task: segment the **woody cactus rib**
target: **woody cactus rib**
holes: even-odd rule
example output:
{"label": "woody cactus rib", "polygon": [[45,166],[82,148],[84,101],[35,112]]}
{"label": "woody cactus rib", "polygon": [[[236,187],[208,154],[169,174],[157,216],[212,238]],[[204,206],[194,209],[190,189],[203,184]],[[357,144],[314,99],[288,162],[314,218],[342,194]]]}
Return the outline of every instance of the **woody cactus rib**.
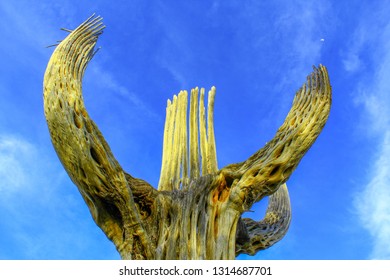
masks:
{"label": "woody cactus rib", "polygon": [[[206,124],[204,99],[205,91],[204,87],[200,89],[200,101],[199,98],[199,88],[191,89],[191,94],[189,124],[189,129],[187,127],[188,94],[185,90],[174,96],[173,101],[169,100],[167,102],[163,149],[162,164],[159,186],[158,190],[166,190],[170,191],[188,187],[188,183],[192,180],[204,175],[216,173],[218,169],[217,164],[213,119],[214,104],[216,88],[212,87],[208,94],[207,124]],[[189,142],[187,131],[189,130],[190,135]],[[200,129],[198,131],[198,124]]]}
{"label": "woody cactus rib", "polygon": [[[321,65],[313,71],[301,89],[297,92],[290,112],[272,140],[247,160],[218,169],[213,119],[216,88],[212,87],[208,94],[208,103],[205,107],[205,90],[196,88],[189,93],[184,90],[167,102],[160,181],[157,190],[142,179],[138,179],[125,172],[115,158],[97,126],[88,115],[82,96],[82,79],[87,66],[95,53],[94,47],[104,28],[101,17],[92,16],[73,31],[66,29],[70,33],[56,48],[48,64],[44,78],[44,109],[53,145],[64,167],[84,199],[95,222],[115,245],[123,259],[233,259],[240,253],[252,254],[269,247],[283,238],[287,231],[291,220],[291,211],[286,182],[306,152],[315,141],[325,124],[329,113],[331,101],[331,89],[326,68]],[[266,196],[270,196],[268,209],[264,218],[258,222],[241,216],[255,203]]]}

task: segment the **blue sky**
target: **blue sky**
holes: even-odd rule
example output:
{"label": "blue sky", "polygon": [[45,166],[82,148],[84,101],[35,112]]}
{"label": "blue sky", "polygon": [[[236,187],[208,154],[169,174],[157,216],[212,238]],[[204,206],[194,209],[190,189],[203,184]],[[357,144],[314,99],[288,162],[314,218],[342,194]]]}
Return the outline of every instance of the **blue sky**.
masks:
{"label": "blue sky", "polygon": [[[219,167],[245,160],[272,138],[289,110],[296,90],[303,84],[313,65],[323,64],[327,67],[333,90],[333,102],[329,119],[322,133],[288,181],[292,210],[292,223],[284,240],[253,257],[242,255],[241,259],[390,259],[390,5],[385,1],[256,1],[88,1],[2,0],[0,4],[0,138],[0,259],[120,259],[114,246],[94,223],[84,202],[62,167],[52,147],[43,111],[42,88],[43,74],[54,48],[45,48],[68,35],[60,27],[72,29],[94,13],[101,15],[107,28],[97,43],[102,48],[91,62],[85,74],[83,88],[86,107],[104,135],[116,157],[126,171],[157,186],[160,169],[166,100],[183,89],[217,86],[214,120]],[[267,201],[262,201],[253,208],[252,218],[262,219]]]}

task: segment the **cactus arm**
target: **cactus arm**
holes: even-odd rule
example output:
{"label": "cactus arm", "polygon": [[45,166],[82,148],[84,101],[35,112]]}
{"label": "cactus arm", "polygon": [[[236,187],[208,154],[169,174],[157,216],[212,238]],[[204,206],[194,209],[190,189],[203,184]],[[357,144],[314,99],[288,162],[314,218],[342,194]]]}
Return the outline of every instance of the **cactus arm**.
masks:
{"label": "cactus arm", "polygon": [[236,255],[243,253],[245,254],[254,255],[260,250],[264,250],[281,240],[287,232],[291,221],[291,209],[288,191],[286,184],[283,184],[274,194],[269,197],[269,202],[265,217],[264,219],[258,222],[248,218],[241,219],[241,232],[242,237],[236,241]]}
{"label": "cactus arm", "polygon": [[[142,244],[148,244],[147,237],[142,226],[141,219],[135,204],[131,189],[137,186],[130,186],[129,181],[134,183],[136,179],[129,180],[114,156],[99,129],[89,116],[84,104],[82,94],[82,79],[87,65],[95,53],[94,49],[96,42],[104,27],[100,17],[92,16],[73,31],[57,46],[48,63],[44,78],[44,109],[53,145],[64,167],[72,180],[77,186],[88,206],[94,220],[97,224],[114,243],[124,259],[132,256],[122,252],[132,251],[125,247],[132,247],[134,242],[132,236],[136,235]],[[151,257],[151,248],[145,245],[146,257]],[[145,181],[143,185],[148,185]]]}
{"label": "cactus arm", "polygon": [[252,204],[260,200],[266,196],[272,195],[282,184],[286,182],[299,163],[304,155],[315,141],[322,130],[328,118],[331,104],[331,88],[326,68],[321,65],[308,76],[307,81],[296,94],[293,103],[292,107],[283,124],[277,132],[274,138],[270,141],[261,149],[244,162],[227,166],[219,170],[231,184],[231,200],[238,202],[243,202],[241,211],[249,210]]}

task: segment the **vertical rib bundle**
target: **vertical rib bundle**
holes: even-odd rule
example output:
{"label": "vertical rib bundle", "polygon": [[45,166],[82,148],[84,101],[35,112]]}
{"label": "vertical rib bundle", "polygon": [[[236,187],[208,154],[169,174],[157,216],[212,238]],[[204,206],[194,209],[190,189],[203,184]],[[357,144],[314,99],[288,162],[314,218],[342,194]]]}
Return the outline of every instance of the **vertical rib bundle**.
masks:
{"label": "vertical rib bundle", "polygon": [[216,90],[213,86],[208,93],[207,116],[207,121],[206,123],[205,93],[205,89],[201,87],[199,99],[199,89],[197,88],[191,90],[189,109],[189,116],[187,120],[188,108],[188,95],[187,91],[182,91],[167,102],[163,149],[162,164],[159,186],[159,190],[165,190],[170,191],[187,187],[190,181],[204,175],[215,173],[218,169],[217,162],[213,120],[214,104]]}

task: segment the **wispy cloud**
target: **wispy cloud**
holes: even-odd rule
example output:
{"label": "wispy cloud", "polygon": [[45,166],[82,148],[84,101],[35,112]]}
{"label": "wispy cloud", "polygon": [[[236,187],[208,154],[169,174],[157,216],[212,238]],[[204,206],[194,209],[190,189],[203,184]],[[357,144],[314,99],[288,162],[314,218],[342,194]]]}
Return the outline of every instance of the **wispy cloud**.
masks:
{"label": "wispy cloud", "polygon": [[354,72],[361,68],[362,64],[361,58],[359,56],[358,51],[352,51],[348,53],[345,56],[343,60],[343,64],[344,68],[347,72]]}
{"label": "wispy cloud", "polygon": [[355,32],[351,37],[351,41],[349,45],[350,46],[348,50],[341,53],[342,61],[345,70],[352,73],[362,69],[364,67],[364,63],[362,59],[362,52],[364,47],[368,40],[367,35],[367,30],[364,28],[358,28]]}
{"label": "wispy cloud", "polygon": [[113,93],[113,97],[111,94],[110,98],[116,97],[126,100],[126,104],[122,104],[127,107],[128,106],[132,108],[130,111],[134,113],[154,119],[158,119],[162,118],[148,106],[139,96],[143,95],[140,93],[135,93],[129,90],[118,82],[114,75],[108,71],[104,70],[102,66],[95,62],[89,67],[95,80],[98,80],[99,82],[96,86],[103,88]]}
{"label": "wispy cloud", "polygon": [[[114,248],[94,224],[75,186],[70,182],[60,164],[55,164],[51,162],[58,162],[51,150],[39,146],[20,136],[8,134],[0,134],[0,228],[2,228],[2,242],[0,242],[0,259],[22,258],[27,259],[64,259],[82,257],[88,257],[88,252],[93,251],[93,242],[97,240],[101,243],[101,249],[108,248],[109,253],[111,248],[111,258],[118,258]],[[87,239],[87,235],[94,236],[95,240]],[[72,247],[71,252],[67,249]]]}
{"label": "wispy cloud", "polygon": [[[47,164],[42,161],[45,156],[39,153],[37,147],[30,142],[18,136],[7,134],[0,134],[0,210],[3,214],[0,222],[7,231],[3,232],[6,237],[8,232],[12,232],[12,236],[8,240],[9,243],[15,243],[15,250],[19,250],[19,246],[25,246],[25,258],[32,257],[31,253],[34,247],[40,247],[38,243],[32,241],[36,238],[25,228],[32,226],[34,222],[37,222],[38,217],[33,214],[38,210],[35,206],[44,204],[51,195],[49,187],[56,188],[50,177],[55,174],[44,173],[49,170]],[[3,247],[2,254],[7,254],[7,249]]]}
{"label": "wispy cloud", "polygon": [[[41,151],[36,145],[22,137],[17,135],[2,133],[0,137],[0,200],[3,200],[2,206],[9,205],[8,198],[22,194],[26,196],[39,193],[40,190],[45,194],[49,193],[50,183],[58,179],[59,174],[47,172],[53,168],[47,158],[47,151]],[[39,199],[46,199],[46,195],[40,195]],[[39,189],[35,188],[40,184],[42,184]]]}
{"label": "wispy cloud", "polygon": [[[251,100],[260,104],[265,107],[274,114],[280,114],[277,119],[283,119],[291,104],[294,92],[302,85],[312,66],[322,62],[321,57],[323,46],[327,41],[321,41],[325,33],[333,28],[332,17],[329,12],[332,8],[328,1],[321,1],[321,4],[304,1],[296,1],[292,4],[277,0],[268,6],[260,1],[248,1],[244,4],[215,0],[209,7],[198,6],[190,12],[184,9],[182,14],[175,15],[172,11],[176,11],[169,5],[163,5],[157,10],[156,17],[160,19],[159,23],[166,39],[160,46],[161,51],[157,58],[157,63],[167,70],[181,86],[188,86],[188,82],[203,83],[210,80],[214,85],[224,87],[229,85],[232,91],[238,88]],[[207,33],[212,33],[213,40],[206,41],[202,37],[202,25],[208,26]],[[197,22],[192,29],[186,30],[187,25],[181,22],[191,23],[195,18]],[[274,102],[278,104],[274,109],[267,107]],[[266,100],[260,92],[268,93]],[[270,47],[270,42],[277,42]]]}
{"label": "wispy cloud", "polygon": [[322,46],[327,38],[323,39],[328,28],[332,28],[332,24],[326,23],[326,18],[329,14],[331,7],[328,1],[321,1],[321,6],[313,2],[309,3],[305,1],[301,1],[287,6],[286,6],[283,14],[277,19],[278,28],[281,28],[285,30],[287,34],[291,35],[290,41],[288,45],[285,45],[285,48],[290,50],[293,54],[290,58],[289,62],[299,68],[303,67],[307,68],[307,64],[315,63],[320,59]]}
{"label": "wispy cloud", "polygon": [[[73,28],[74,22],[74,13],[69,13],[75,9],[69,9],[69,4],[65,2],[48,4],[46,3],[35,3],[32,6],[30,1],[19,1],[17,2],[5,1],[0,2],[0,14],[2,18],[0,25],[3,32],[2,35],[3,42],[1,47],[6,48],[7,52],[11,54],[12,58],[23,61],[20,57],[31,56],[32,51],[40,57],[48,53],[46,47],[57,42],[61,38],[56,38],[60,27],[64,27]],[[63,23],[66,26],[60,26],[56,28],[52,28],[60,18],[64,18]],[[33,57],[29,57],[30,63],[34,66],[32,62],[39,65],[38,60]],[[29,10],[24,8],[30,4]]]}
{"label": "wispy cloud", "polygon": [[[366,84],[359,83],[358,96],[356,100],[364,109],[362,116],[365,127],[364,132],[369,139],[376,151],[372,159],[371,170],[368,171],[369,175],[363,188],[355,197],[355,204],[362,226],[371,234],[373,246],[371,254],[369,257],[373,259],[390,259],[390,146],[390,82],[388,78],[390,75],[390,52],[388,51],[390,46],[390,25],[381,26],[381,20],[378,19],[378,25],[365,25],[370,27],[371,31],[368,40],[371,44],[375,44],[376,49],[375,54],[371,54],[370,60],[373,61],[375,66],[372,66],[371,81]],[[367,55],[362,48],[352,46],[352,52],[354,56]],[[356,32],[361,35],[366,32],[358,28]],[[352,69],[344,62],[347,71]],[[356,43],[360,46],[360,41]],[[350,60],[347,64],[352,64]]]}
{"label": "wispy cloud", "polygon": [[27,174],[31,172],[31,169],[25,169],[26,165],[20,162],[26,160],[31,162],[34,157],[35,153],[34,147],[29,143],[13,137],[1,135],[0,138],[0,193],[2,197],[5,195],[19,191],[21,188],[26,186],[28,182]]}
{"label": "wispy cloud", "polygon": [[379,146],[376,160],[371,173],[371,178],[367,185],[364,188],[364,189],[356,198],[355,204],[358,210],[362,224],[371,235],[373,239],[373,247],[370,258],[375,259],[390,259],[390,175],[390,129],[385,135],[383,141]]}

